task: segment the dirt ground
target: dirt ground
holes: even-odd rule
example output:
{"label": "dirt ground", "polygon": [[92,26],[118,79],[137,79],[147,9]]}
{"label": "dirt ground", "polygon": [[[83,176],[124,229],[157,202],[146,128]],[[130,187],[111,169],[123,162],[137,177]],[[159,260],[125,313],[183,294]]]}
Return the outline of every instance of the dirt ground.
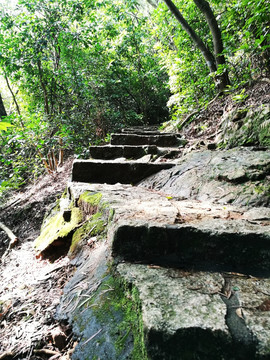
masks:
{"label": "dirt ground", "polygon": [[[181,132],[188,141],[187,150],[205,145],[214,141],[221,128],[225,113],[234,110],[239,110],[270,103],[270,79],[263,79],[256,82],[246,88],[244,94],[245,98],[241,101],[238,102],[233,100],[234,94],[226,95],[228,96],[217,97],[214,101],[209,103],[206,109],[202,109],[199,113],[194,116],[190,124],[182,129]],[[241,92],[241,90],[237,90],[237,94]]]}
{"label": "dirt ground", "polygon": [[0,274],[1,278],[0,299],[0,359],[27,359],[31,360],[48,359],[69,359],[69,352],[73,346],[70,329],[64,324],[57,323],[53,317],[64,286],[66,282],[72,274],[73,270],[67,257],[62,257],[52,264],[47,260],[37,259],[32,245],[34,240],[39,234],[44,215],[54,204],[56,200],[63,193],[70,175],[73,159],[69,158],[57,172],[52,175],[42,176],[37,182],[14,194],[6,205],[0,209],[0,219],[18,238],[18,242],[8,251],[9,239],[4,231],[0,231]]}

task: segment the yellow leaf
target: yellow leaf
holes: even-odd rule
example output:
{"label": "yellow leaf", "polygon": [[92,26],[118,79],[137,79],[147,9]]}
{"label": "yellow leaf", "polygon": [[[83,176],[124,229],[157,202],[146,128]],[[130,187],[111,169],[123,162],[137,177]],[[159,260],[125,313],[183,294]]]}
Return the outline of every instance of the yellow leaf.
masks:
{"label": "yellow leaf", "polygon": [[244,319],[242,309],[241,308],[237,308],[236,311],[235,310],[237,316],[243,319]]}

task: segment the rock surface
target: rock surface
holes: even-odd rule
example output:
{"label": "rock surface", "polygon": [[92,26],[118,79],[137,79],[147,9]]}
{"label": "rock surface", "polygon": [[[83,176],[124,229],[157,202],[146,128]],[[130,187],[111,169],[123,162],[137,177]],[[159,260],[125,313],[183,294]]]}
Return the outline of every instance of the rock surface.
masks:
{"label": "rock surface", "polygon": [[[70,209],[78,209],[84,214],[80,229],[76,229],[72,237],[76,236],[76,251],[69,251],[73,265],[77,267],[73,277],[66,286],[57,313],[58,320],[65,319],[71,324],[78,343],[72,356],[72,360],[99,359],[171,360],[210,359],[217,360],[266,359],[270,357],[270,330],[268,317],[270,288],[270,229],[269,188],[269,151],[238,150],[193,152],[180,159],[148,163],[153,160],[150,153],[137,161],[118,160],[112,161],[74,161],[72,181],[68,185],[68,196],[65,201],[70,201]],[[133,186],[124,182],[135,183],[134,174],[128,170],[138,166],[149,169],[148,164],[154,167],[163,166],[167,168],[141,182],[140,186]],[[133,142],[139,138],[149,143],[162,136],[151,133],[144,135],[137,135],[138,129],[113,138],[117,141]],[[94,234],[97,219],[102,222],[101,229]],[[162,144],[167,146],[168,135]]]}
{"label": "rock surface", "polygon": [[146,179],[141,182],[140,186],[160,191],[167,195],[180,199],[195,199],[201,201],[207,201],[216,202],[222,204],[231,204],[243,206],[270,206],[270,150],[258,151],[247,148],[241,148],[239,149],[212,151],[192,152],[178,160],[178,164],[173,169],[163,171]]}
{"label": "rock surface", "polygon": [[109,160],[123,157],[129,159],[137,159],[142,157],[148,154],[156,154],[158,150],[157,151],[157,146],[153,145],[134,146],[126,145],[127,146],[121,145],[108,145],[106,146],[91,146],[90,150],[90,154],[92,158],[97,159]]}
{"label": "rock surface", "polygon": [[175,134],[161,134],[155,135],[149,134],[145,135],[141,134],[133,134],[128,133],[128,134],[123,133],[121,134],[112,134],[111,139],[111,145],[144,145],[146,144],[159,146],[163,147],[178,146],[185,144],[185,141]]}
{"label": "rock surface", "polygon": [[[71,183],[69,192],[76,202],[84,191],[102,194],[102,202],[112,209],[114,214],[109,226],[106,239],[96,244],[95,249],[88,261],[86,255],[71,283],[67,285],[59,312],[61,318],[61,307],[73,326],[75,332],[83,338],[74,354],[74,359],[85,358],[85,353],[106,355],[108,359],[116,359],[116,350],[111,349],[116,340],[108,335],[103,345],[105,333],[110,335],[113,324],[109,321],[101,324],[91,310],[85,310],[82,316],[73,310],[76,303],[79,307],[87,297],[76,298],[76,287],[82,288],[85,296],[94,296],[96,288],[93,284],[106,278],[107,264],[111,256],[111,248],[116,240],[119,229],[126,226],[130,232],[124,239],[135,246],[129,249],[133,257],[137,250],[136,263],[126,262],[122,254],[114,254],[118,273],[126,282],[138,289],[142,310],[142,315],[148,359],[179,359],[178,352],[182,352],[181,359],[190,359],[190,353],[199,354],[200,359],[244,359],[249,353],[252,358],[262,359],[269,354],[269,331],[267,311],[259,310],[270,291],[270,281],[268,276],[254,277],[257,273],[237,273],[238,257],[242,262],[249,261],[249,265],[269,256],[269,246],[265,242],[264,254],[255,259],[258,243],[253,241],[253,254],[246,253],[243,248],[244,240],[237,250],[237,241],[232,242],[227,250],[232,252],[231,263],[227,264],[226,272],[214,271],[211,256],[202,243],[196,245],[206,252],[206,261],[203,271],[197,267],[197,258],[188,264],[182,262],[169,266],[169,262],[161,264],[157,259],[154,247],[154,256],[147,262],[145,256],[148,247],[137,248],[140,238],[136,233],[136,228],[164,226],[175,227],[174,223],[183,221],[184,227],[207,228],[224,240],[224,234],[235,234],[235,226],[238,230],[238,234],[262,234],[269,242],[270,224],[269,209],[265,208],[260,217],[258,211],[230,206],[226,207],[212,204],[203,204],[198,201],[177,201],[169,199],[156,192],[121,184],[114,185]],[[225,295],[221,295],[224,282],[224,274],[230,274],[232,281],[231,289],[241,301],[233,311],[233,323],[239,319],[244,322],[242,326],[248,335],[242,338],[243,328],[235,333],[228,328],[226,317],[230,308],[234,309],[234,305],[226,304],[223,300]],[[122,350],[123,357],[118,357],[125,360],[132,352],[132,344],[128,341]],[[234,312],[238,309],[245,314],[243,320]],[[87,345],[82,345],[86,340],[101,330]],[[213,256],[220,262],[219,253],[214,251]],[[83,335],[79,328],[82,324],[86,326]],[[158,232],[152,241],[158,241]],[[96,262],[96,252],[101,255]],[[253,340],[246,343],[246,337]],[[179,210],[182,215],[179,219]],[[267,267],[269,273],[269,263]]]}
{"label": "rock surface", "polygon": [[167,163],[159,163],[137,162],[114,161],[82,160],[76,160],[73,165],[72,176],[72,181],[83,182],[108,183],[112,184],[120,182],[123,183],[131,183],[135,184],[137,183],[146,177],[158,172],[163,169],[167,168],[171,168],[175,164]]}

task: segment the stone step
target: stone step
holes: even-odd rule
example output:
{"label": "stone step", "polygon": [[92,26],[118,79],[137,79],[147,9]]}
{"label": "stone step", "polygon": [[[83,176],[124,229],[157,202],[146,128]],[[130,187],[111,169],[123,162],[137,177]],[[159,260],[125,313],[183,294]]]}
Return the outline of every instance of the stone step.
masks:
{"label": "stone step", "polygon": [[130,134],[139,134],[144,135],[142,134],[153,135],[160,134],[159,127],[157,126],[136,126],[132,127],[129,127],[121,129],[121,133]]}
{"label": "stone step", "polygon": [[242,273],[270,276],[270,253],[269,249],[270,239],[270,233],[265,230],[251,224],[245,223],[241,220],[227,221],[223,219],[210,219],[212,220],[199,221],[192,224],[180,224],[160,226],[128,224],[120,225],[115,233],[113,241],[113,255],[126,261],[147,263],[182,268],[186,268],[207,271],[232,271]]}
{"label": "stone step", "polygon": [[136,146],[126,145],[109,145],[105,146],[90,146],[90,156],[95,159],[100,159],[109,160],[123,157],[129,159],[137,159],[142,157],[148,154],[157,154],[158,151],[157,146],[153,145]]}
{"label": "stone step", "polygon": [[165,162],[161,163],[147,163],[132,161],[124,162],[126,161],[112,161],[108,160],[104,161],[100,160],[75,160],[73,164],[72,173],[72,181],[75,182],[98,183],[117,184],[115,183],[130,184],[135,184],[139,182],[143,179],[162,170],[175,166],[174,164]]}
{"label": "stone step", "polygon": [[[141,264],[120,263],[117,267],[118,273],[130,284],[134,285],[140,294],[144,334],[147,352],[150,359],[157,360],[165,359],[178,360],[202,359],[213,360],[222,359],[227,360],[262,359],[269,359],[269,316],[266,311],[259,310],[267,301],[264,295],[257,290],[257,284],[262,287],[264,292],[269,291],[269,279],[260,280],[256,278],[241,277],[241,274],[230,274],[232,291],[231,295],[225,296],[222,289],[226,275],[215,272],[197,272],[193,270],[177,269]],[[242,308],[241,303],[247,305]]]}
{"label": "stone step", "polygon": [[[75,204],[86,209],[91,204],[90,197],[100,197],[100,204],[96,206],[96,212],[105,207],[104,214],[110,214],[109,227],[105,241],[96,241],[94,247],[84,246],[84,252],[72,264],[78,266],[75,275],[66,287],[58,311],[62,310],[76,331],[79,342],[71,358],[78,360],[96,356],[102,359],[108,358],[108,347],[110,343],[110,359],[123,359],[132,358],[130,345],[133,335],[130,331],[130,325],[125,316],[121,317],[120,310],[130,309],[125,306],[119,307],[118,288],[107,281],[109,272],[108,267],[115,269],[117,281],[122,280],[132,295],[127,295],[139,304],[138,314],[142,320],[140,336],[144,336],[147,358],[155,360],[167,359],[174,360],[206,359],[211,360],[269,359],[270,336],[269,302],[267,295],[270,291],[270,283],[269,276],[255,278],[253,270],[262,270],[269,275],[269,243],[270,225],[269,208],[247,209],[195,201],[177,201],[156,191],[151,191],[125,184],[89,184],[76,182],[69,184],[68,193]],[[123,337],[130,351],[121,357],[112,344],[123,342]],[[231,295],[223,291],[226,276],[231,280]],[[123,317],[127,327],[118,332],[116,328]],[[237,270],[246,265],[247,260],[248,271],[241,274]],[[111,248],[116,256],[113,268],[111,264]],[[117,309],[117,313],[108,313],[109,309]],[[226,272],[213,271],[214,268],[222,271],[225,267]],[[122,262],[126,258],[133,262]],[[83,290],[78,297],[78,289]],[[198,271],[204,267],[207,271]],[[131,334],[131,340],[127,337]]]}
{"label": "stone step", "polygon": [[155,145],[161,147],[177,147],[186,144],[186,140],[184,140],[179,137],[175,134],[170,134],[148,135],[126,134],[120,133],[122,134],[112,134],[111,137],[111,145]]}

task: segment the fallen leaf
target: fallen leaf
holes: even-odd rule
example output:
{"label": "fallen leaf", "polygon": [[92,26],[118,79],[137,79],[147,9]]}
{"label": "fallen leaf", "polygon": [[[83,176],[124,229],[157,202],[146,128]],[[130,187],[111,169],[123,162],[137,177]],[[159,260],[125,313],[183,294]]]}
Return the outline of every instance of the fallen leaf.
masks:
{"label": "fallen leaf", "polygon": [[241,308],[237,308],[235,312],[236,312],[236,315],[240,318],[244,319],[243,314],[243,312]]}
{"label": "fallen leaf", "polygon": [[161,266],[155,265],[151,265],[151,264],[147,266],[148,268],[157,269],[161,269]]}
{"label": "fallen leaf", "polygon": [[270,299],[267,299],[263,301],[262,304],[261,303],[258,307],[259,310],[264,311],[270,311]]}

